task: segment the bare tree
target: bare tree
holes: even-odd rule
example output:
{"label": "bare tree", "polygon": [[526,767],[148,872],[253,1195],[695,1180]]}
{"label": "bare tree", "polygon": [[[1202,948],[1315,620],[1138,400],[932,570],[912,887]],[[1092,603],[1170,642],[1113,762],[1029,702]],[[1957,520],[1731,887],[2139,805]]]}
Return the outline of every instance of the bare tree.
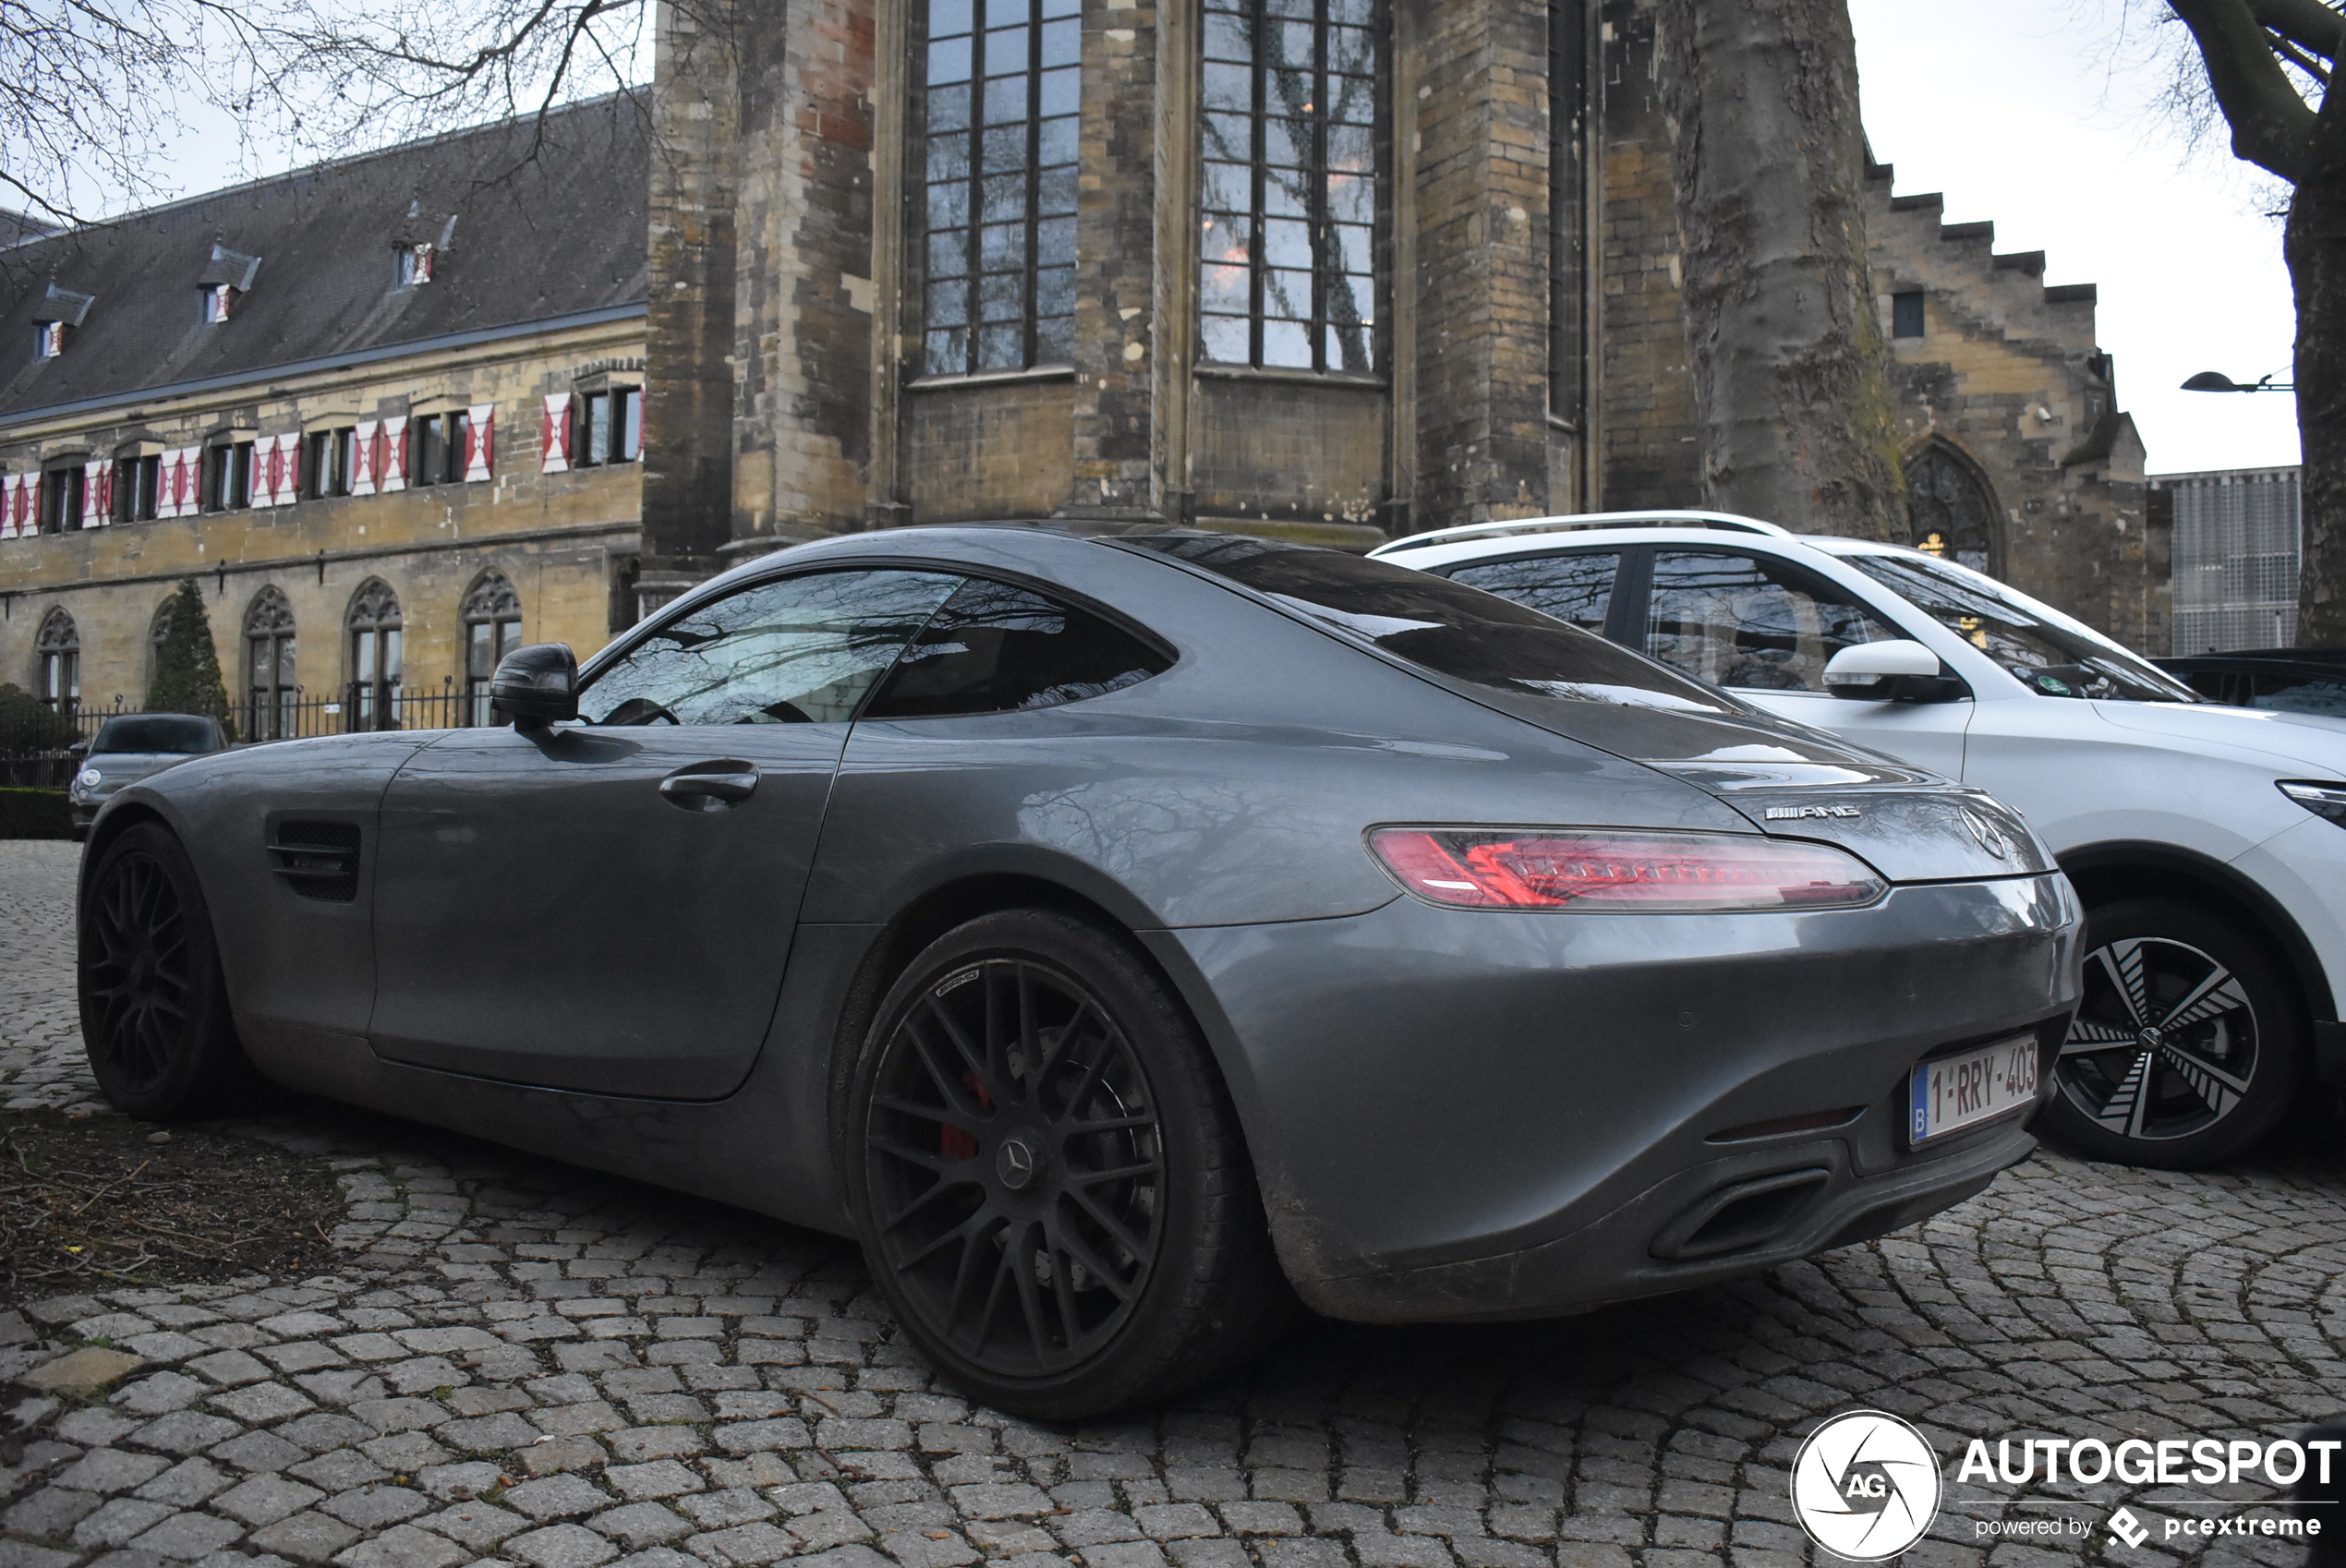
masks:
{"label": "bare tree", "polygon": [[88,221],[105,207],[163,195],[156,157],[185,127],[182,102],[204,103],[232,116],[248,143],[303,155],[354,152],[499,116],[546,112],[563,101],[635,83],[647,74],[649,0],[470,0],[456,6],[416,6],[398,0],[0,0],[0,205],[19,206],[36,222],[67,225]]}
{"label": "bare tree", "polygon": [[2304,466],[2304,562],[2300,586],[2299,645],[2304,646],[2346,645],[2346,99],[2331,89],[2331,77],[2346,55],[2346,15],[2333,0],[2167,0],[2195,42],[2210,92],[2231,131],[2233,152],[2292,186],[2284,246],[2298,311],[2294,377]]}
{"label": "bare tree", "polygon": [[1889,357],[1877,313],[1864,223],[1864,153],[1854,40],[1845,0],[1663,0],[1663,71],[1677,132],[1675,163],[1691,357],[1701,422],[1706,493],[1718,506],[1820,531],[1884,540],[1906,536],[1904,482],[1889,388]]}

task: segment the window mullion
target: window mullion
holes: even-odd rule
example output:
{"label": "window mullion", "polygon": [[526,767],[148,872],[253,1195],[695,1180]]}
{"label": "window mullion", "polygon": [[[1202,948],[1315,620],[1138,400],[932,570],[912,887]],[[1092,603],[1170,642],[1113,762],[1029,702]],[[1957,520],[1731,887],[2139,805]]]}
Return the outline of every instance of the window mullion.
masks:
{"label": "window mullion", "polygon": [[1267,36],[1269,26],[1266,0],[1251,0],[1252,35],[1250,114],[1249,364],[1259,367],[1264,363],[1267,279],[1267,208],[1266,192],[1268,71]]}
{"label": "window mullion", "polygon": [[1329,122],[1327,53],[1329,36],[1328,0],[1314,0],[1310,142],[1307,202],[1307,232],[1312,272],[1311,287],[1311,359],[1315,369],[1326,370],[1326,324],[1329,314],[1327,270],[1329,245],[1333,238],[1327,218],[1327,126]]}
{"label": "window mullion", "polygon": [[1026,151],[1022,233],[1024,245],[1022,292],[1022,366],[1030,368],[1037,362],[1039,330],[1038,324],[1040,165],[1040,111],[1045,20],[1040,6],[1033,6],[1028,14],[1028,57],[1026,65],[1024,139]]}
{"label": "window mullion", "polygon": [[984,137],[986,86],[986,30],[988,20],[985,0],[972,0],[971,63],[967,135],[969,142],[967,172],[969,207],[966,226],[964,295],[964,373],[975,373],[981,356],[983,281],[981,239],[985,214]]}

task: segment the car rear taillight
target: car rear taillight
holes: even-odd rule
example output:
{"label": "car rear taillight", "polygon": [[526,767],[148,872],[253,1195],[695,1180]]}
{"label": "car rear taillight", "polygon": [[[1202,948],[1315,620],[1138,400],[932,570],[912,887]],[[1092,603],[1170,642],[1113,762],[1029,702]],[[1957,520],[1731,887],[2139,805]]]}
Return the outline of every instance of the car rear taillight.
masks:
{"label": "car rear taillight", "polygon": [[1829,846],[1724,834],[1658,834],[1565,829],[1486,831],[1436,827],[1387,827],[1373,830],[1368,839],[1374,855],[1408,890],[1432,902],[1459,908],[1583,910],[1619,912],[1729,912],[1853,908],[1873,902],[1888,885],[1862,861]]}

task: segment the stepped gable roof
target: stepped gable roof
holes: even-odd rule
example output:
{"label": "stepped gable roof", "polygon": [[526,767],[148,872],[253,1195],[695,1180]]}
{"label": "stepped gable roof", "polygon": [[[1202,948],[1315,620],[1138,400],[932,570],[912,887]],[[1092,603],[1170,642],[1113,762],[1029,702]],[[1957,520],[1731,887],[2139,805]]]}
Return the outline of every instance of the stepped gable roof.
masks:
{"label": "stepped gable roof", "polygon": [[[647,122],[640,103],[621,93],[559,109],[539,124],[529,115],[299,170],[80,228],[0,244],[0,417],[239,376],[260,379],[275,368],[644,303],[647,296]],[[92,298],[57,356],[38,357],[36,323],[54,318],[53,288]],[[440,246],[429,283],[399,287],[396,247]],[[205,324],[205,284],[240,285],[225,320]]]}

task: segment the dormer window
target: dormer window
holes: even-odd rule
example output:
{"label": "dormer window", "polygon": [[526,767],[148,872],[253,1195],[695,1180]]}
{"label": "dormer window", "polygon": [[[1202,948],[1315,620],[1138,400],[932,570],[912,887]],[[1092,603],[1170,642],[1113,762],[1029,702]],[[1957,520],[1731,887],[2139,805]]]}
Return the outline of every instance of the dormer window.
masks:
{"label": "dormer window", "polygon": [[35,358],[48,359],[59,356],[63,353],[66,329],[81,327],[95,296],[61,288],[52,282],[47,285],[40,316],[35,320]]}
{"label": "dormer window", "polygon": [[435,273],[437,247],[428,242],[400,246],[395,252],[398,285],[402,287],[418,286],[431,282]]}
{"label": "dormer window", "polygon": [[237,296],[250,290],[261,259],[232,250],[216,243],[212,247],[206,265],[197,281],[201,293],[202,319],[206,324],[217,324],[228,320]]}

